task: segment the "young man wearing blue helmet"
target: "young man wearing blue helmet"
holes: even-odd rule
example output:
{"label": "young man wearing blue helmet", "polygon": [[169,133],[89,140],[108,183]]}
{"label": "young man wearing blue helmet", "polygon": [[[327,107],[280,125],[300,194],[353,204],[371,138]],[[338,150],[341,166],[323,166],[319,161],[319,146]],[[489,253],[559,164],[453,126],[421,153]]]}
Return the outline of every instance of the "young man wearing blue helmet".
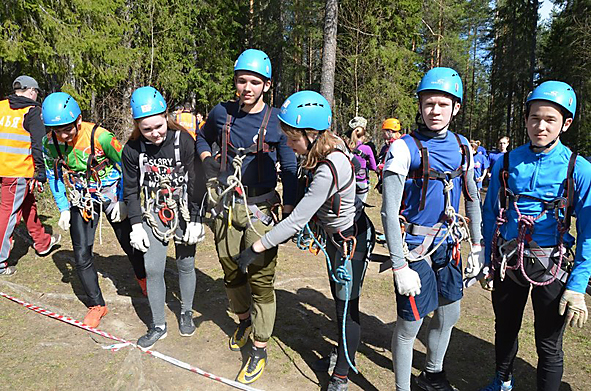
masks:
{"label": "young man wearing blue helmet", "polygon": [[[537,390],[557,391],[560,387],[563,370],[562,338],[566,325],[582,327],[589,316],[584,296],[591,272],[591,221],[582,214],[591,207],[591,164],[561,143],[559,136],[571,126],[576,114],[576,94],[570,85],[558,81],[548,81],[539,85],[526,99],[526,127],[530,142],[505,154],[493,167],[490,184],[484,205],[483,231],[485,238],[487,263],[492,269],[483,282],[484,287],[492,290],[492,301],[495,314],[495,342],[496,376],[484,391],[507,391],[514,388],[513,364],[518,350],[518,336],[526,303],[531,292],[538,363],[537,368]],[[575,243],[575,238],[569,234],[571,216],[581,217],[576,219],[576,248],[573,260],[569,259],[569,250]]]}
{"label": "young man wearing blue helmet", "polygon": [[132,226],[130,241],[134,248],[144,253],[147,282],[147,291],[152,317],[147,334],[139,338],[137,344],[144,349],[149,349],[159,340],[167,337],[167,330],[165,308],[166,288],[164,276],[169,242],[174,240],[182,310],[179,316],[179,332],[181,336],[192,336],[195,331],[192,308],[196,285],[195,260],[196,243],[204,239],[204,232],[199,213],[200,203],[194,161],[195,153],[193,136],[167,113],[167,105],[162,95],[155,88],[147,86],[134,90],[130,101],[134,126],[132,133],[122,153],[124,196]]}
{"label": "young man wearing blue helmet", "polygon": [[[287,139],[281,132],[277,115],[279,111],[268,106],[263,100],[263,94],[270,89],[272,72],[270,59],[263,51],[249,48],[239,56],[234,66],[234,81],[239,99],[220,103],[212,109],[205,124],[199,131],[196,145],[207,179],[220,186],[213,186],[210,192],[215,197],[225,190],[225,181],[229,173],[234,173],[236,169],[233,163],[238,163],[245,195],[232,190],[224,197],[227,202],[217,199],[213,227],[218,256],[224,272],[224,281],[231,308],[241,321],[229,341],[230,350],[239,351],[246,344],[252,330],[254,342],[248,359],[237,377],[238,382],[251,383],[261,376],[266,360],[266,345],[272,334],[276,311],[274,287],[277,247],[267,250],[243,273],[232,259],[242,251],[250,246],[273,227],[272,209],[280,202],[275,190],[277,183],[276,163],[280,162],[284,201],[283,214],[284,218],[294,207],[297,186],[295,154],[287,144]],[[220,150],[219,156],[212,156],[212,146],[216,142]]]}
{"label": "young man wearing blue helmet", "polygon": [[452,330],[460,315],[460,302],[463,294],[462,275],[462,263],[459,246],[461,241],[469,238],[463,217],[458,215],[460,195],[464,192],[472,242],[472,251],[468,259],[468,275],[473,276],[480,270],[479,263],[483,261],[483,252],[480,247],[481,235],[480,229],[481,215],[476,186],[474,179],[472,154],[467,139],[448,130],[450,123],[459,110],[462,99],[462,82],[456,71],[449,68],[434,68],[425,75],[418,86],[419,112],[416,119],[423,118],[417,130],[393,142],[388,151],[384,168],[382,217],[392,264],[396,292],[397,318],[392,344],[396,389],[400,391],[410,391],[413,344],[425,316],[434,311],[428,330],[426,365],[424,370],[415,381],[422,390],[453,390],[443,369],[443,363]]}
{"label": "young man wearing blue helmet", "polygon": [[361,201],[356,198],[355,168],[351,161],[354,157],[349,152],[344,142],[330,130],[332,116],[330,105],[322,95],[312,91],[301,91],[290,96],[282,106],[279,116],[282,129],[288,139],[288,145],[303,158],[302,168],[310,173],[309,183],[304,195],[290,215],[250,247],[243,251],[236,261],[243,271],[263,252],[273,248],[302,230],[315,215],[326,239],[326,252],[330,286],[335,302],[339,335],[336,362],[327,391],[347,391],[349,368],[354,365],[355,354],[360,340],[359,299],[369,256],[374,243],[375,232],[372,223],[361,209]]}
{"label": "young man wearing blue helmet", "polygon": [[121,172],[121,154],[122,146],[112,133],[96,124],[83,121],[80,108],[73,97],[63,92],[57,92],[49,95],[42,104],[43,120],[49,133],[43,140],[47,175],[52,193],[60,212],[59,227],[70,232],[74,254],[75,267],[88,299],[89,310],[83,322],[92,327],[98,327],[100,320],[108,311],[98,283],[98,278],[93,259],[93,248],[96,230],[99,225],[100,212],[104,211],[116,235],[117,239],[132,264],[137,279],[144,292],[146,276],[142,254],[132,248],[129,242],[131,229],[122,195]]}

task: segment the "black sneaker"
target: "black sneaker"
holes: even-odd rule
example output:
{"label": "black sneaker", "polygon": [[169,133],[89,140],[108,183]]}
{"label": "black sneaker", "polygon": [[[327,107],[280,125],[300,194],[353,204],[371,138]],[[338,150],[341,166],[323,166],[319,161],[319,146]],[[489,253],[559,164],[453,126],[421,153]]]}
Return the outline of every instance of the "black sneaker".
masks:
{"label": "black sneaker", "polygon": [[45,256],[49,254],[60,241],[61,239],[61,234],[55,234],[51,236],[51,238],[50,243],[47,249],[43,251],[37,251],[38,256]]}
{"label": "black sneaker", "polygon": [[252,327],[251,317],[245,320],[241,320],[237,328],[229,340],[229,346],[230,350],[235,351],[240,351],[241,348],[245,346],[248,340]]}
{"label": "black sneaker", "polygon": [[147,349],[151,348],[158,340],[163,339],[167,336],[167,328],[165,324],[164,330],[151,324],[147,334],[139,338],[137,344],[139,346],[142,348]]}
{"label": "black sneaker", "polygon": [[4,276],[8,276],[13,275],[15,274],[17,270],[15,266],[6,266],[5,268],[0,271],[0,275]]}
{"label": "black sneaker", "polygon": [[457,391],[449,382],[446,377],[445,370],[437,373],[431,373],[423,371],[415,380],[418,387],[423,390],[428,391]]}
{"label": "black sneaker", "polygon": [[311,364],[311,367],[314,371],[324,373],[329,373],[333,372],[335,365],[336,367],[337,355],[337,348],[334,346],[329,355],[321,358]]}
{"label": "black sneaker", "polygon": [[266,366],[267,361],[267,357],[266,348],[258,348],[253,346],[252,350],[249,356],[247,361],[239,373],[235,380],[243,384],[249,384],[257,380],[262,374]]}
{"label": "black sneaker", "polygon": [[327,388],[327,391],[347,391],[348,389],[348,380],[347,378],[343,378],[336,376],[333,375],[331,378]]}
{"label": "black sneaker", "polygon": [[181,336],[192,336],[195,332],[196,328],[193,321],[193,315],[192,310],[187,310],[189,311],[181,312],[179,323],[179,331]]}

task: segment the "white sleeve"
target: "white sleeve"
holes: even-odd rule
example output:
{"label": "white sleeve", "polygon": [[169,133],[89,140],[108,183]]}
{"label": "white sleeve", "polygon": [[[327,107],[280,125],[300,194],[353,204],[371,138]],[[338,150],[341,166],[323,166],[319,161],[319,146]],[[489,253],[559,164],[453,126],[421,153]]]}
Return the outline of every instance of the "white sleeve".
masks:
{"label": "white sleeve", "polygon": [[392,172],[400,175],[406,177],[408,174],[410,169],[411,161],[410,151],[406,143],[403,139],[396,139],[390,146],[386,155],[384,170]]}

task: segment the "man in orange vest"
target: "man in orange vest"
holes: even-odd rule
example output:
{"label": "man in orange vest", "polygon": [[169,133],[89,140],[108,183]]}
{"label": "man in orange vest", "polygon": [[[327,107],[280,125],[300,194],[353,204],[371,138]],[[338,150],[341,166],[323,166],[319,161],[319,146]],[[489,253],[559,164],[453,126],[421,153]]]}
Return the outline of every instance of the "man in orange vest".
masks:
{"label": "man in orange vest", "polygon": [[175,110],[174,115],[175,121],[185,128],[192,136],[195,140],[197,131],[200,127],[200,122],[193,113],[191,105],[187,102],[184,106],[180,106]]}
{"label": "man in orange vest", "polygon": [[48,255],[61,238],[59,234],[53,236],[45,232],[44,228],[37,214],[37,209],[34,191],[37,185],[45,182],[46,178],[42,148],[42,140],[45,135],[45,127],[42,121],[40,104],[36,100],[39,93],[39,86],[36,80],[31,77],[22,75],[16,78],[13,84],[14,93],[5,100],[0,101],[0,170],[1,192],[0,215],[0,275],[11,275],[16,272],[16,268],[7,264],[13,240],[12,235],[22,216],[26,223],[27,228],[34,242],[34,248],[39,256]]}

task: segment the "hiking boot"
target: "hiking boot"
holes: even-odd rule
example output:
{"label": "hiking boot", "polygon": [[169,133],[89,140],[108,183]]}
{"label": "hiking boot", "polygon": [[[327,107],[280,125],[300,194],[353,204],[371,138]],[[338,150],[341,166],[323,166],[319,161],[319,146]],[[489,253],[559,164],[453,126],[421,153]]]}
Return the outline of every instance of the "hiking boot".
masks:
{"label": "hiking boot", "polygon": [[423,390],[428,391],[457,391],[449,382],[446,377],[445,371],[434,373],[423,371],[415,380],[418,387]]}
{"label": "hiking boot", "polygon": [[45,256],[49,254],[60,241],[61,239],[61,234],[55,234],[51,236],[51,238],[50,243],[47,249],[42,251],[37,251],[38,256]]}
{"label": "hiking boot", "polygon": [[15,274],[17,270],[15,266],[6,266],[5,268],[0,271],[0,275],[7,276],[13,275]]}
{"label": "hiking boot", "polygon": [[509,377],[509,380],[505,381],[502,380],[502,375],[498,372],[497,372],[494,379],[485,387],[479,390],[482,391],[511,391],[513,388],[514,382],[514,378],[511,374]]}
{"label": "hiking boot", "polygon": [[258,379],[262,374],[265,368],[267,361],[267,357],[266,348],[258,348],[253,346],[252,350],[249,356],[247,361],[239,373],[235,380],[243,384],[248,384],[252,383]]}
{"label": "hiking boot", "polygon": [[142,348],[147,349],[151,348],[158,340],[166,338],[167,334],[167,329],[166,324],[163,329],[152,324],[149,328],[147,334],[139,338],[137,344],[139,346]]}
{"label": "hiking boot", "polygon": [[192,336],[195,332],[196,328],[193,321],[193,315],[192,310],[187,310],[189,311],[181,312],[179,322],[179,331],[181,336]]}
{"label": "hiking boot", "polygon": [[237,328],[229,340],[229,346],[230,350],[235,351],[239,351],[247,343],[252,329],[252,324],[250,316],[249,319],[241,320]]}
{"label": "hiking boot", "polygon": [[91,327],[96,328],[99,326],[101,318],[107,314],[108,310],[106,306],[97,305],[90,307],[85,317],[84,318],[83,323]]}
{"label": "hiking boot", "polygon": [[347,391],[348,389],[348,379],[333,375],[331,378],[327,388],[327,391]]}
{"label": "hiking boot", "polygon": [[321,358],[311,364],[311,368],[316,372],[329,373],[333,372],[337,359],[337,348],[334,346],[329,355]]}
{"label": "hiking boot", "polygon": [[137,281],[142,291],[142,293],[146,298],[147,296],[147,284],[145,276],[143,279],[138,279],[136,276],[136,281]]}

